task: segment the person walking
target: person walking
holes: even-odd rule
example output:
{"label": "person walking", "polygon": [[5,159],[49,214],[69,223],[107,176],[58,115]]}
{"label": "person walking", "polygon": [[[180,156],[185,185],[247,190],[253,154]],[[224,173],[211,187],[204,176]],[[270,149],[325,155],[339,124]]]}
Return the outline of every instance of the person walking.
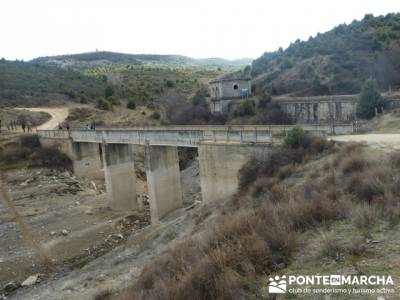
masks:
{"label": "person walking", "polygon": [[24,133],[25,133],[26,125],[25,123],[22,123],[21,126]]}
{"label": "person walking", "polygon": [[31,123],[29,121],[27,124],[27,129],[28,133],[32,131]]}

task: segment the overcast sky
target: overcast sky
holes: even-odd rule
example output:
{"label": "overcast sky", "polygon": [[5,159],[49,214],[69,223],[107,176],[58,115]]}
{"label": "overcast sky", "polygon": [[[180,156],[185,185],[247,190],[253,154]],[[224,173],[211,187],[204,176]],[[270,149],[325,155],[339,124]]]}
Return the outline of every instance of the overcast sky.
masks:
{"label": "overcast sky", "polygon": [[349,23],[355,19],[360,20],[367,13],[378,15],[394,12],[400,12],[400,0],[291,0],[120,0],[0,0],[0,57],[28,60],[40,56],[78,53],[99,50],[104,50],[129,53],[178,54],[201,58],[208,57],[240,58],[245,57],[256,58],[266,51],[273,51],[281,46],[285,48],[298,38],[302,40],[328,30],[341,23]]}

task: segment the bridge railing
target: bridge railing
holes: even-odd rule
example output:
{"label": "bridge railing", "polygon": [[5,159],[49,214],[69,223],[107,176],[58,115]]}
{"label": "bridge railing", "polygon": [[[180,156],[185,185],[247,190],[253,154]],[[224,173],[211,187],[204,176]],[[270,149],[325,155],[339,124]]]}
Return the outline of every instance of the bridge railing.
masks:
{"label": "bridge railing", "polygon": [[[39,136],[44,138],[65,139],[69,138],[76,142],[117,143],[124,143],[144,145],[148,143],[155,145],[195,147],[200,142],[246,143],[271,143],[274,137],[279,138],[285,136],[288,131],[297,125],[248,126],[250,125],[240,126],[175,126],[153,127],[117,128],[97,128],[96,130],[78,129],[74,129],[69,131],[63,130],[38,130]],[[301,126],[307,131],[320,135],[325,135],[340,130],[335,133],[345,133],[351,130],[351,125],[342,125],[342,127],[326,125],[320,125],[308,124]]]}
{"label": "bridge railing", "polygon": [[261,128],[249,127],[231,127],[214,126],[206,128],[181,128],[141,128],[119,129],[99,129],[95,130],[75,129],[69,131],[63,130],[38,130],[38,135],[43,138],[64,139],[71,139],[76,142],[119,143],[126,143],[144,145],[147,143],[154,145],[168,145],[194,147],[201,142],[248,143],[267,143],[272,141],[272,137],[271,130],[266,127]]}

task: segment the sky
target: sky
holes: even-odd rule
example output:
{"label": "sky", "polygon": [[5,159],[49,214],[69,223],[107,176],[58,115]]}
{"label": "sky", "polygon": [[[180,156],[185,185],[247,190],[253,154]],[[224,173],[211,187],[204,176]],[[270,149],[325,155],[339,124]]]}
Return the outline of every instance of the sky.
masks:
{"label": "sky", "polygon": [[0,56],[11,60],[18,59],[29,60],[36,57],[43,56],[99,51],[112,51],[126,53],[179,54],[197,58],[218,57],[231,59],[247,57],[255,59],[266,51],[273,51],[281,47],[285,48],[297,39],[304,40],[331,29],[336,25],[362,19],[365,14],[381,15],[391,12],[400,12],[400,0],[275,0],[113,0],[0,0]]}

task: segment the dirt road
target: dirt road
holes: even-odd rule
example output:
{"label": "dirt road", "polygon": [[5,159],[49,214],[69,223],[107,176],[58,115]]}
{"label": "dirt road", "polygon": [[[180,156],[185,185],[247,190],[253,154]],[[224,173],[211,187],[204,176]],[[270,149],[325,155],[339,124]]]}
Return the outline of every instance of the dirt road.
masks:
{"label": "dirt road", "polygon": [[350,135],[334,136],[329,138],[336,141],[351,142],[349,141],[358,142],[364,142],[373,148],[377,148],[389,151],[400,149],[400,134],[364,134],[360,135]]}
{"label": "dirt road", "polygon": [[69,109],[67,108],[20,108],[18,109],[30,110],[28,111],[39,112],[45,112],[51,115],[51,119],[45,123],[37,127],[39,128],[36,129],[53,129],[57,128],[58,124],[64,122],[68,116],[69,114]]}

